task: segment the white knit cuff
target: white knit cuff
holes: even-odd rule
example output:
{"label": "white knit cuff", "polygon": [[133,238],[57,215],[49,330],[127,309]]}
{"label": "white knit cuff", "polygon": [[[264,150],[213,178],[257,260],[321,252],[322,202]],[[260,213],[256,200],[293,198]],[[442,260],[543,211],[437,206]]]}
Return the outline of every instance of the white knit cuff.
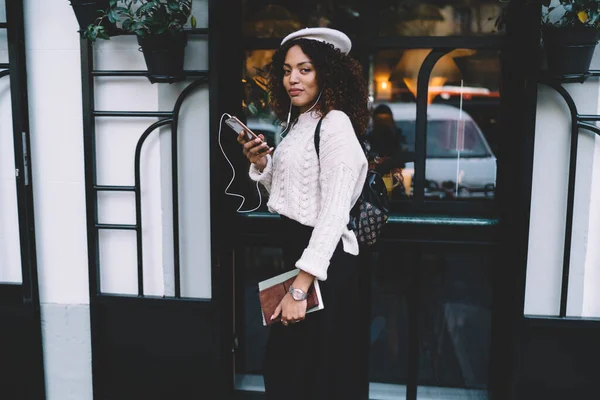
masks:
{"label": "white knit cuff", "polygon": [[254,181],[260,182],[262,180],[267,176],[268,176],[272,168],[273,162],[272,164],[272,159],[270,154],[266,154],[267,164],[263,170],[261,171],[256,167],[254,163],[253,162],[250,166],[249,173],[250,178]]}
{"label": "white knit cuff", "polygon": [[314,276],[319,280],[324,281],[327,279],[327,270],[331,261],[322,257],[317,253],[312,250],[307,248],[304,251],[300,259],[296,263],[296,267]]}

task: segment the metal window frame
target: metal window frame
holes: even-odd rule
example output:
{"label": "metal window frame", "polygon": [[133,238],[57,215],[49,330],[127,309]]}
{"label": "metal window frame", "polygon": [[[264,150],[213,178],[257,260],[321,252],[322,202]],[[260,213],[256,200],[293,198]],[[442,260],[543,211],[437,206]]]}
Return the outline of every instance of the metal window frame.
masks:
{"label": "metal window frame", "polygon": [[[176,101],[173,111],[122,111],[96,110],[94,104],[95,77],[132,77],[147,78],[148,71],[124,70],[94,70],[92,44],[82,36],[80,43],[82,58],[82,81],[85,167],[88,234],[88,249],[90,265],[90,295],[103,296],[100,285],[99,230],[132,230],[136,232],[138,297],[151,297],[145,295],[143,283],[143,252],[141,190],[141,152],[144,142],[159,127],[170,125],[172,132],[177,132],[179,113],[183,102],[194,89],[209,83],[209,71],[185,71],[185,78],[196,78],[182,92]],[[136,146],[134,160],[134,171],[135,181],[134,186],[98,185],[96,177],[96,154],[95,143],[96,139],[95,124],[97,118],[109,118],[111,117],[155,117],[160,119],[148,127],[139,138]],[[103,191],[118,192],[133,192],[135,196],[135,204],[136,224],[104,224],[98,222],[98,193]],[[178,139],[176,134],[171,134],[171,141],[173,216],[173,229],[175,292],[173,298],[181,299],[180,268],[178,178]],[[208,36],[208,28],[186,29],[187,34]]]}
{"label": "metal window frame", "polygon": [[14,150],[18,222],[20,249],[22,284],[0,283],[0,301],[8,307],[14,307],[15,314],[22,314],[29,330],[20,345],[26,347],[23,351],[23,359],[29,363],[28,376],[23,380],[29,383],[23,389],[23,396],[30,398],[45,398],[45,393],[42,337],[36,244],[34,214],[34,200],[30,138],[28,94],[23,3],[18,1],[6,1],[6,22],[0,22],[0,29],[6,29],[7,35],[9,62],[0,64],[0,78],[8,76],[10,80],[10,91],[12,111],[12,123]]}

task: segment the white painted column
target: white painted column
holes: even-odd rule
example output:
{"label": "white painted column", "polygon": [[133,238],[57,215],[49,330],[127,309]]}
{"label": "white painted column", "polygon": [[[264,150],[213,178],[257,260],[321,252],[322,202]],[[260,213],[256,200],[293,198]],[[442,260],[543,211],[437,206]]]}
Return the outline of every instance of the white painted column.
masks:
{"label": "white painted column", "polygon": [[92,400],[91,352],[89,328],[88,268],[85,214],[80,59],[78,28],[73,12],[67,0],[24,0],[29,103],[36,236],[47,396],[48,400]]}
{"label": "white painted column", "polygon": [[[529,245],[525,307],[524,314],[559,315],[564,249],[566,210],[567,205],[571,120],[569,110],[561,96],[545,85],[539,85],[534,162]],[[584,306],[585,288],[589,286],[590,262],[593,257],[591,248],[596,247],[590,240],[590,217],[594,215],[596,205],[593,201],[598,164],[595,158],[596,139],[594,134],[581,129],[579,135],[573,224],[567,309],[567,316],[582,316]],[[591,79],[582,84],[576,83],[563,85],[573,98],[580,114],[596,114],[598,110],[598,94],[599,84],[597,79]],[[592,69],[600,65],[600,51],[596,51]]]}

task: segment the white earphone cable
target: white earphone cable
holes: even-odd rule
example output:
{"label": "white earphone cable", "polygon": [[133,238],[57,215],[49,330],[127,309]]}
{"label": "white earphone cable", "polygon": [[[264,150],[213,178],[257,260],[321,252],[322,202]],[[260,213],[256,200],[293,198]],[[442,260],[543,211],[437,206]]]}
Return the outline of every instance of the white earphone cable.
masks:
{"label": "white earphone cable", "polygon": [[235,179],[236,174],[235,169],[232,163],[227,156],[222,145],[221,140],[221,132],[223,120],[225,116],[231,119],[231,115],[224,113],[221,117],[219,125],[218,139],[218,143],[222,153],[225,158],[230,166],[232,171],[232,177],[225,189],[224,192],[227,195],[241,198],[242,202],[235,212],[243,213],[247,213],[255,211],[261,207],[262,203],[262,197],[258,182],[256,182],[256,187],[258,194],[259,200],[259,204],[254,208],[250,210],[241,210],[246,200],[246,199],[243,195],[232,193],[228,191]]}
{"label": "white earphone cable", "polygon": [[[285,128],[279,135],[280,138],[283,138],[284,133],[290,128],[290,122],[292,107],[293,104],[290,97],[290,108],[288,114],[287,121],[285,124]],[[318,103],[320,99],[322,94],[322,90],[321,90],[315,102],[309,109],[302,113],[300,114],[303,114],[307,113],[313,109]]]}

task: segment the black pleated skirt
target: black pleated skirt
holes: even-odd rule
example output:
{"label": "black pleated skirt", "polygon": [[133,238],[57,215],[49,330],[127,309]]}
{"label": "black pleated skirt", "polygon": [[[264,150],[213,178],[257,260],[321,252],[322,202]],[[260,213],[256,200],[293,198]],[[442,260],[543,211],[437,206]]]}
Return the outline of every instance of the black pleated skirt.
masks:
{"label": "black pleated skirt", "polygon": [[[324,309],[308,314],[304,321],[286,326],[280,323],[272,324],[265,354],[264,372],[266,400],[309,400],[330,399],[363,400],[368,399],[368,373],[367,362],[368,342],[366,322],[361,314],[365,300],[360,291],[359,257],[343,252],[341,239],[332,257],[328,271],[328,280],[320,282],[324,306]],[[293,269],[309,241],[312,229],[288,218],[282,216],[284,238],[283,249],[284,262],[287,269]]]}

